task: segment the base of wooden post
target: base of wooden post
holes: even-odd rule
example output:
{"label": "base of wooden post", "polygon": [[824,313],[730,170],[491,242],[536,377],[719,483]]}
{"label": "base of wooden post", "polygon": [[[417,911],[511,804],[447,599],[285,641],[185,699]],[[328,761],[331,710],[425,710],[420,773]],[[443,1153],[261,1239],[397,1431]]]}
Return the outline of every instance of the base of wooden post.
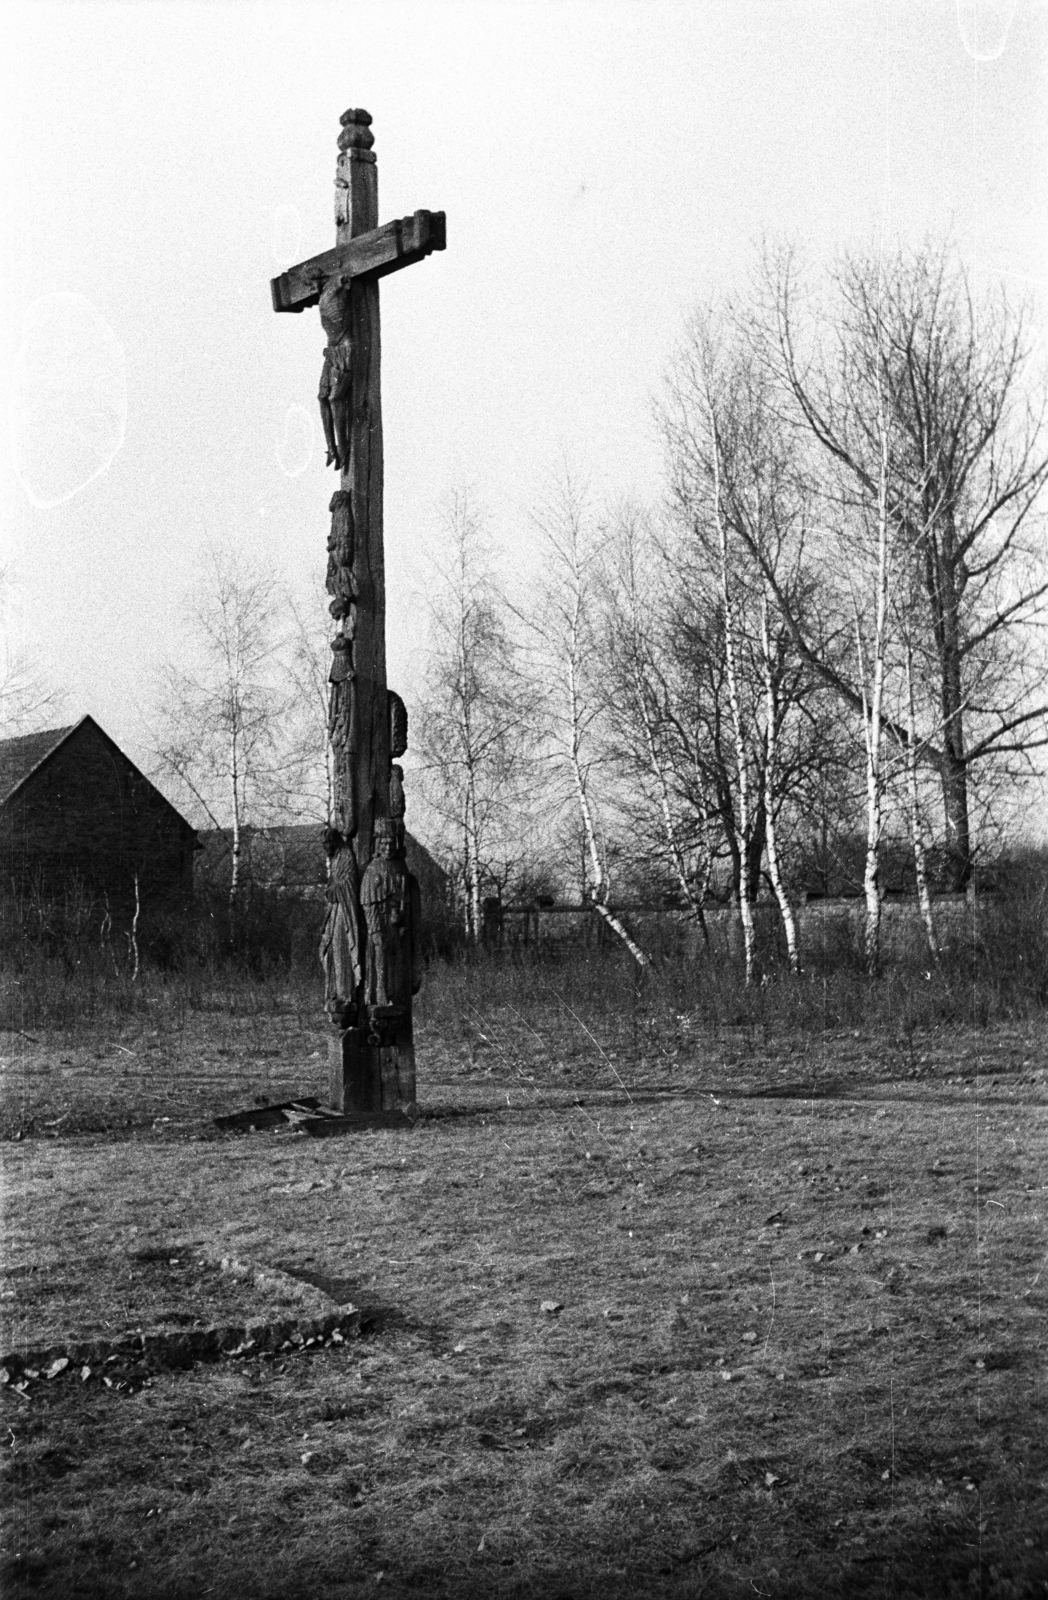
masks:
{"label": "base of wooden post", "polygon": [[364,1029],[356,1027],[341,1032],[331,1040],[329,1056],[331,1106],[345,1115],[371,1115],[398,1113],[412,1118],[416,1112],[416,1088],[412,1025],[409,1017],[396,1030],[393,1043],[374,1045],[369,1043]]}

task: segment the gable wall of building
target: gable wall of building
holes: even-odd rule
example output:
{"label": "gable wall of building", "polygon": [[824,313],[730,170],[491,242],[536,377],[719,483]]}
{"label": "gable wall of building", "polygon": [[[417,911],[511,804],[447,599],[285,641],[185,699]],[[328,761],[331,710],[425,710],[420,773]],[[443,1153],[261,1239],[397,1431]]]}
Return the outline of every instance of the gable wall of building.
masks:
{"label": "gable wall of building", "polygon": [[194,834],[154,788],[91,723],[77,729],[60,749],[0,809],[0,867],[4,892],[36,890],[49,899],[61,897],[74,883],[93,896],[108,897],[114,915],[133,906],[137,872],[142,909],[177,909],[191,895]]}

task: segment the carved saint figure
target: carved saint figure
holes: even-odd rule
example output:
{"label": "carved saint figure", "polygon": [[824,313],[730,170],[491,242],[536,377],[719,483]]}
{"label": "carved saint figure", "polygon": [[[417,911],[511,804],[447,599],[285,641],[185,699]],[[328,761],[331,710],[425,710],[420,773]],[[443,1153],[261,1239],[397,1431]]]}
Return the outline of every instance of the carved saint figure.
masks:
{"label": "carved saint figure", "polygon": [[387,699],[389,718],[390,748],[391,759],[395,760],[404,754],[408,747],[408,715],[404,701],[394,690],[387,690]]}
{"label": "carved saint figure", "polygon": [[334,796],[334,821],[345,834],[355,832],[347,758],[354,742],[355,690],[351,638],[340,632],[332,642],[333,659],[329,675],[328,708],[328,734],[332,749]]}
{"label": "carved saint figure", "polygon": [[334,493],[330,505],[332,520],[331,530],[327,541],[328,561],[326,577],[326,589],[334,598],[328,609],[337,622],[351,615],[353,601],[358,593],[353,571],[355,548],[355,541],[350,492],[339,489]]}
{"label": "carved saint figure", "polygon": [[348,470],[350,451],[351,360],[352,349],[350,327],[350,294],[341,277],[334,277],[327,283],[319,298],[321,322],[328,341],[325,351],[318,395],[327,449],[326,464],[334,466],[338,470]]}
{"label": "carved saint figure", "polygon": [[399,764],[393,763],[391,767],[389,790],[389,807],[391,819],[401,822],[405,814],[406,804],[403,783],[403,769]]}
{"label": "carved saint figure", "polygon": [[325,1007],[335,1022],[342,1027],[348,1024],[347,1013],[354,1004],[357,989],[363,976],[362,943],[357,887],[357,871],[352,845],[337,829],[325,829],[325,848],[330,860],[330,876],[326,893],[328,909],[320,944],[320,956],[325,976]]}
{"label": "carved saint figure", "polygon": [[375,823],[375,854],[362,876],[360,898],[368,935],[365,977],[365,1000],[373,1019],[407,1013],[412,994],[420,988],[421,978],[418,945],[420,906],[419,886],[403,860],[402,828],[391,818],[378,818]]}

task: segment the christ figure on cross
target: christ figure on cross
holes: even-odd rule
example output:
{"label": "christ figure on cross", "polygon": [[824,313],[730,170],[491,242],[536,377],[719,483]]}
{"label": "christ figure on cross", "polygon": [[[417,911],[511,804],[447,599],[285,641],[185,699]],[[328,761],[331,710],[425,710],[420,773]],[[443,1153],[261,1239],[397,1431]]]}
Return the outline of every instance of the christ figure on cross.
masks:
{"label": "christ figure on cross", "polygon": [[350,295],[342,274],[330,279],[321,293],[319,303],[321,321],[327,340],[318,396],[327,451],[326,465],[350,473],[350,419],[352,388],[352,346],[350,326]]}

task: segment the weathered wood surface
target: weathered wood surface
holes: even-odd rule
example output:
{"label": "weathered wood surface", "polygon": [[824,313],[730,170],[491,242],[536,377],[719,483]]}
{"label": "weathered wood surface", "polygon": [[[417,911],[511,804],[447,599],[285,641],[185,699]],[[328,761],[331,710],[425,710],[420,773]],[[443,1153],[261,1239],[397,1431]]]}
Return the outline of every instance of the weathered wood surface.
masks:
{"label": "weathered wood surface", "polygon": [[[374,820],[387,814],[390,762],[385,647],[385,585],[383,503],[384,482],[380,368],[381,342],[378,280],[359,276],[349,284],[352,352],[352,393],[350,423],[350,460],[342,466],[342,489],[349,494],[353,534],[353,664],[354,710],[349,766],[354,851],[361,878],[374,853]],[[347,249],[355,239],[377,230],[378,214],[377,168],[368,113],[357,110],[343,114],[335,183],[335,210],[338,249]]]}
{"label": "weathered wood surface", "polygon": [[445,248],[445,214],[422,211],[379,228],[377,175],[369,113],[355,108],[342,115],[335,183],[336,247],[271,280],[274,310],[296,312],[318,304],[327,343],[318,395],[329,463],[340,472],[340,487],[332,497],[326,585],[336,629],[329,680],[329,725],[334,783],[332,813],[325,841],[330,860],[329,911],[321,946],[327,1008],[337,1031],[331,1054],[331,1098],[338,1111],[363,1116],[415,1113],[415,1084],[411,1000],[420,980],[417,956],[418,886],[403,862],[404,772],[391,764],[407,745],[407,716],[402,702],[388,691],[386,679],[379,278]]}
{"label": "weathered wood surface", "polygon": [[273,307],[276,312],[298,312],[318,304],[322,287],[327,280],[338,276],[346,280],[366,276],[378,279],[446,248],[446,221],[444,213],[419,210],[411,216],[396,220],[351,239],[346,243],[295,266],[271,281]]}

